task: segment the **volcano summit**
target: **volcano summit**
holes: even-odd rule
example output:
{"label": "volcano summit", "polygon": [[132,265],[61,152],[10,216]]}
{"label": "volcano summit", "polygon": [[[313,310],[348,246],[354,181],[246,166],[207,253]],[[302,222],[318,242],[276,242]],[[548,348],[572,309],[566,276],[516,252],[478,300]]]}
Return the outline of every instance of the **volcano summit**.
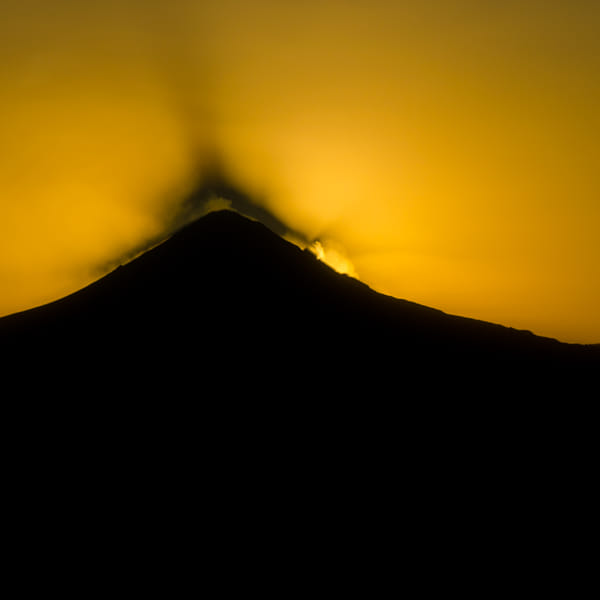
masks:
{"label": "volcano summit", "polygon": [[41,367],[55,374],[69,372],[98,379],[117,376],[136,380],[151,388],[153,379],[186,381],[191,378],[211,382],[269,381],[274,386],[322,387],[326,382],[371,382],[383,387],[393,382],[434,380],[441,372],[455,380],[469,380],[478,375],[515,379],[526,376],[549,377],[566,369],[587,370],[600,366],[597,347],[566,344],[526,332],[462,317],[376,293],[361,282],[333,271],[310,253],[287,242],[261,224],[232,211],[218,211],[205,216],[178,231],[167,240],[85,288],[64,299],[0,319],[0,343],[6,363],[37,370]]}

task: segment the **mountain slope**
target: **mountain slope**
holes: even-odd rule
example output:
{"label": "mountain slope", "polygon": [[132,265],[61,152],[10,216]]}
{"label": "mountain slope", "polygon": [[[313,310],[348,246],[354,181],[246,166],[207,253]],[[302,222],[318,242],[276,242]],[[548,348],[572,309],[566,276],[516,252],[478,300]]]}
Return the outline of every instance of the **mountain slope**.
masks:
{"label": "mountain slope", "polygon": [[437,310],[378,294],[354,279],[337,274],[310,254],[283,240],[262,225],[229,210],[209,214],[186,227],[161,244],[89,286],[62,300],[0,320],[0,345],[13,361],[71,365],[100,376],[118,366],[137,361],[156,372],[172,374],[193,371],[212,377],[234,371],[249,377],[277,378],[277,373],[295,377],[385,378],[414,376],[416,372],[484,372],[497,373],[598,365],[598,354],[590,347],[563,344],[550,339],[480,321],[447,315]]}
{"label": "mountain slope", "polygon": [[[316,541],[335,539],[355,551],[356,543],[388,551],[390,536],[408,537],[408,553],[432,546],[443,549],[444,562],[456,555],[464,563],[461,545],[478,548],[487,538],[503,559],[526,537],[527,553],[535,537],[554,552],[557,515],[567,514],[566,530],[589,521],[590,481],[595,440],[593,403],[574,392],[573,377],[589,395],[599,356],[583,347],[571,346],[499,326],[463,318],[377,294],[360,282],[341,275],[263,227],[234,213],[213,213],[190,225],[160,245],[93,284],[62,300],[0,320],[0,346],[8,468],[18,472],[17,499],[34,528],[59,523],[49,542],[65,539],[65,523],[95,544],[106,537],[106,551],[113,552],[118,541],[137,538],[154,552],[162,530],[182,532],[184,555],[196,530],[213,532],[219,544],[247,543],[249,556],[259,553],[262,541],[279,544],[283,536],[313,552]],[[565,374],[567,396],[557,384]]]}

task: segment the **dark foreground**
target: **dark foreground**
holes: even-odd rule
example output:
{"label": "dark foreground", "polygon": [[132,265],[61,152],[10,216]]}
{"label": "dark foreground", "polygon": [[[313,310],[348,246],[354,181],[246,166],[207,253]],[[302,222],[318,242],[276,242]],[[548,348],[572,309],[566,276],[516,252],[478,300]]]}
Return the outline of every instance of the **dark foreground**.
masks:
{"label": "dark foreground", "polygon": [[136,583],[173,594],[184,571],[200,582],[211,580],[226,590],[302,590],[351,588],[368,597],[415,586],[427,591],[513,592],[527,574],[531,587],[550,577],[554,590],[573,592],[573,577],[556,575],[586,562],[584,536],[594,511],[595,403],[599,354],[592,348],[565,344],[488,323],[450,316],[429,308],[377,294],[359,282],[340,275],[255,222],[226,211],[210,214],[130,263],[66,299],[0,320],[4,418],[9,521],[17,526],[13,555],[37,550],[48,568],[39,575],[51,586],[58,563],[68,569],[67,580],[113,591],[120,572],[127,571]]}

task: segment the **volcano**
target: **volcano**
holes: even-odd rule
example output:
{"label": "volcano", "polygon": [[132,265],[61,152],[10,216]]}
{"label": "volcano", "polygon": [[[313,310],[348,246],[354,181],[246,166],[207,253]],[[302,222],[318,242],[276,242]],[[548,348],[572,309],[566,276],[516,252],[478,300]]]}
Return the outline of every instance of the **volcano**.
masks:
{"label": "volcano", "polygon": [[[574,346],[497,325],[454,316],[410,302],[378,294],[359,281],[335,272],[311,254],[283,240],[263,225],[233,212],[214,212],[190,224],[145,253],[66,299],[0,319],[0,343],[5,422],[11,426],[10,461],[32,491],[19,497],[30,515],[61,515],[60,528],[74,518],[77,530],[90,521],[113,541],[126,530],[143,540],[155,535],[156,515],[185,532],[199,518],[203,533],[212,527],[227,542],[248,531],[252,544],[265,536],[264,526],[299,539],[308,532],[310,549],[325,531],[344,541],[356,536],[357,517],[386,534],[401,511],[403,532],[412,530],[419,544],[446,536],[452,541],[465,539],[465,531],[498,539],[520,527],[532,531],[531,514],[538,514],[540,540],[557,511],[556,490],[577,490],[576,480],[589,481],[595,434],[589,395],[600,363],[600,355],[592,347]],[[580,494],[575,503],[568,514],[581,514]]]}
{"label": "volcano", "polygon": [[168,239],[80,291],[55,302],[0,319],[0,342],[5,363],[17,368],[27,365],[33,372],[68,373],[97,380],[120,377],[152,386],[151,381],[203,381],[228,386],[261,381],[277,388],[281,386],[320,388],[327,383],[350,387],[357,382],[381,385],[401,381],[433,382],[441,373],[455,380],[481,374],[502,379],[533,374],[547,376],[568,368],[596,370],[600,363],[598,348],[562,343],[527,332],[467,318],[449,315],[434,309],[377,293],[357,280],[337,273],[308,252],[286,241],[258,222],[231,211],[213,212],[182,228]]}

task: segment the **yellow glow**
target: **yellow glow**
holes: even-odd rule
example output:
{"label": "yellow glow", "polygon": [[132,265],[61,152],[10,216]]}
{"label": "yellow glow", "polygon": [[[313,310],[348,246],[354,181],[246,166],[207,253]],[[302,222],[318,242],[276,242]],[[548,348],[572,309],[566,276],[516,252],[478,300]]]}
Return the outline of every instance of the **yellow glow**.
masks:
{"label": "yellow glow", "polygon": [[320,241],[324,260],[339,269],[356,269],[362,280],[376,289],[451,312],[528,329],[568,341],[600,342],[600,179],[600,37],[600,9],[595,2],[436,0],[418,2],[323,0],[292,3],[273,0],[78,2],[72,0],[5,2],[0,28],[0,315],[61,296],[100,275],[103,266],[162,230],[165,218],[209,154],[217,152],[236,181],[305,238]]}
{"label": "yellow glow", "polygon": [[357,278],[359,277],[350,259],[346,256],[342,249],[331,243],[323,243],[318,240],[310,244],[309,248],[318,259],[324,262],[339,273],[348,275]]}

